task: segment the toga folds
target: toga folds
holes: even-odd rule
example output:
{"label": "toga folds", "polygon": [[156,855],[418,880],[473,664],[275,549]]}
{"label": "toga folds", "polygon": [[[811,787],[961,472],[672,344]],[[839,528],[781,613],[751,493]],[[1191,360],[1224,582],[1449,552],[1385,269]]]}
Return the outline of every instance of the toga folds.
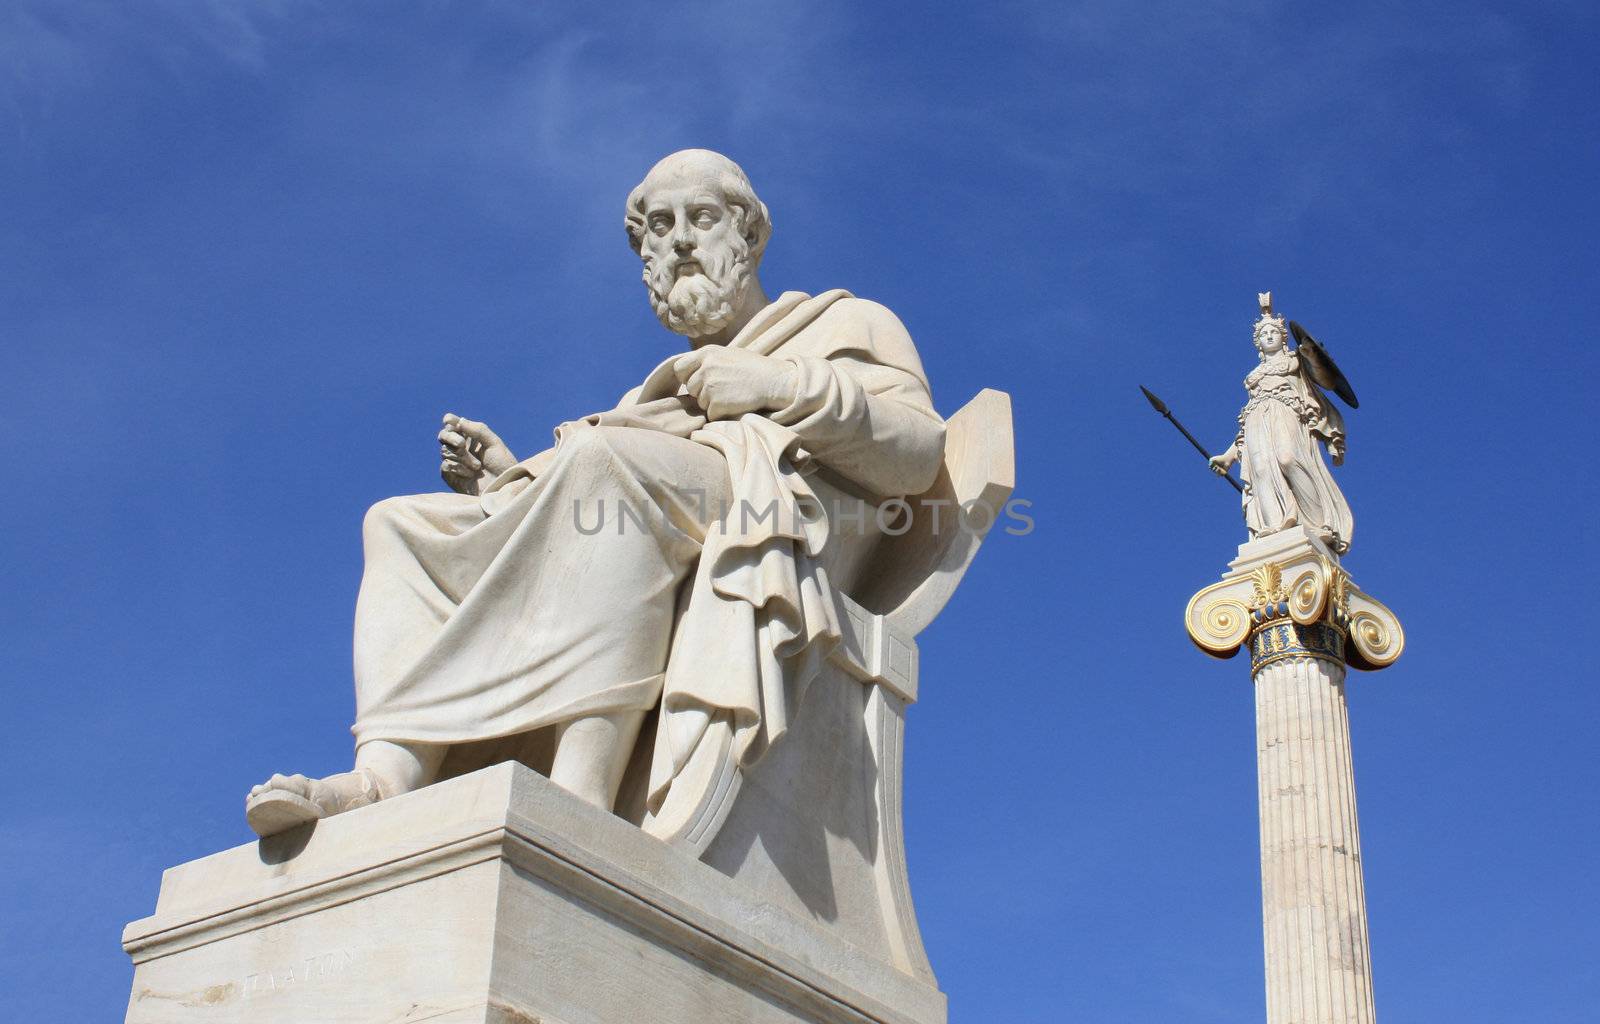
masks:
{"label": "toga folds", "polygon": [[453,745],[513,736],[588,715],[660,709],[649,786],[649,805],[656,809],[711,722],[721,716],[733,725],[735,753],[748,766],[781,736],[808,683],[839,638],[834,591],[853,584],[890,517],[876,514],[889,498],[921,494],[933,484],[943,457],[944,430],[911,338],[890,310],[835,289],[816,296],[787,292],[758,314],[729,345],[789,361],[797,368],[797,396],[782,410],[709,423],[664,361],[614,409],[558,426],[555,446],[502,473],[477,496],[441,493],[390,498],[372,507],[364,524],[365,567],[355,621],[356,743],[378,740]]}

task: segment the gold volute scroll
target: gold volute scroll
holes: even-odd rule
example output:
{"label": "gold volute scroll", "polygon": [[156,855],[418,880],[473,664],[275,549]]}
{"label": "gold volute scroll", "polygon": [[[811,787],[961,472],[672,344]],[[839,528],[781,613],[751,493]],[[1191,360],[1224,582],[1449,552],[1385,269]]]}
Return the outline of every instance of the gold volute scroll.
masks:
{"label": "gold volute scroll", "polygon": [[1372,670],[1382,669],[1396,661],[1404,650],[1405,640],[1403,628],[1394,613],[1380,602],[1351,586],[1349,590],[1349,607],[1348,630],[1351,642],[1347,650],[1347,661],[1357,669]]}
{"label": "gold volute scroll", "polygon": [[1342,571],[1332,567],[1324,560],[1301,569],[1286,590],[1286,599],[1290,616],[1297,624],[1306,625],[1319,621],[1322,617],[1327,601],[1330,572],[1337,573]]}
{"label": "gold volute scroll", "polygon": [[1219,658],[1232,658],[1256,633],[1289,621],[1304,629],[1334,630],[1349,641],[1323,645],[1354,668],[1366,670],[1382,669],[1397,660],[1404,647],[1404,631],[1392,611],[1357,588],[1338,562],[1320,551],[1303,549],[1289,553],[1283,562],[1266,562],[1233,574],[1193,595],[1185,611],[1185,623],[1191,640],[1205,652]]}
{"label": "gold volute scroll", "polygon": [[1195,595],[1189,603],[1185,617],[1191,639],[1207,653],[1220,658],[1231,658],[1239,651],[1248,638],[1252,625],[1250,609],[1243,601],[1236,598],[1217,596],[1212,592],[1225,588],[1225,584],[1217,584]]}

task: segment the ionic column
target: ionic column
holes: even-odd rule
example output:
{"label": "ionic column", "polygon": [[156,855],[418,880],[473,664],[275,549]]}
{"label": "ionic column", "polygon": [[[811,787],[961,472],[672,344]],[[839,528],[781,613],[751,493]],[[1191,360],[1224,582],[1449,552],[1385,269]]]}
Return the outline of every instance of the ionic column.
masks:
{"label": "ionic column", "polygon": [[1256,708],[1264,947],[1268,1024],[1372,1024],[1374,1017],[1363,884],[1342,659],[1343,635],[1328,625],[1303,626],[1286,619],[1260,625],[1252,639]]}
{"label": "ionic column", "polygon": [[1248,646],[1255,694],[1267,1024],[1371,1024],[1375,1021],[1366,911],[1345,688],[1346,665],[1374,671],[1394,662],[1404,645],[1400,624],[1390,611],[1355,587],[1330,551],[1311,536],[1298,532],[1246,544],[1223,581],[1195,594],[1185,615],[1190,635],[1206,653],[1227,658]]}

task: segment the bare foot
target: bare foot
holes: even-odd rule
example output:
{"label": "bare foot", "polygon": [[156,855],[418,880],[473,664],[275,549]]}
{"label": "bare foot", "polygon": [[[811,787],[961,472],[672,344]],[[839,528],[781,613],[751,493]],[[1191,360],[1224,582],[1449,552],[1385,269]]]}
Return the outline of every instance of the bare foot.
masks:
{"label": "bare foot", "polygon": [[376,802],[382,796],[376,779],[368,770],[358,769],[318,779],[297,775],[288,776],[277,774],[251,790],[246,801],[246,818],[249,825],[259,836],[266,837],[308,822]]}

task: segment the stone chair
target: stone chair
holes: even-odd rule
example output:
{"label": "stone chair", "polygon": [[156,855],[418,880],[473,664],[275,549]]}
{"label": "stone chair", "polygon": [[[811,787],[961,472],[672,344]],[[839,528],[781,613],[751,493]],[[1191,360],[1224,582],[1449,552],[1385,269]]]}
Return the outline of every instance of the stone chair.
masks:
{"label": "stone chair", "polygon": [[[919,660],[916,639],[946,605],[1014,488],[1014,457],[1010,398],[986,388],[948,420],[945,462],[934,488],[914,502],[910,529],[882,541],[862,582],[840,600],[844,638],[821,676],[812,683],[787,735],[747,773],[736,765],[726,725],[720,743],[702,743],[657,816],[643,816],[636,771],[631,814],[626,797],[618,811],[641,822],[645,831],[679,846],[798,916],[822,923],[861,950],[887,950],[893,968],[933,984],[908,889],[901,821],[902,741],[905,708],[918,697]],[[647,754],[635,758],[639,768],[648,764]]]}

